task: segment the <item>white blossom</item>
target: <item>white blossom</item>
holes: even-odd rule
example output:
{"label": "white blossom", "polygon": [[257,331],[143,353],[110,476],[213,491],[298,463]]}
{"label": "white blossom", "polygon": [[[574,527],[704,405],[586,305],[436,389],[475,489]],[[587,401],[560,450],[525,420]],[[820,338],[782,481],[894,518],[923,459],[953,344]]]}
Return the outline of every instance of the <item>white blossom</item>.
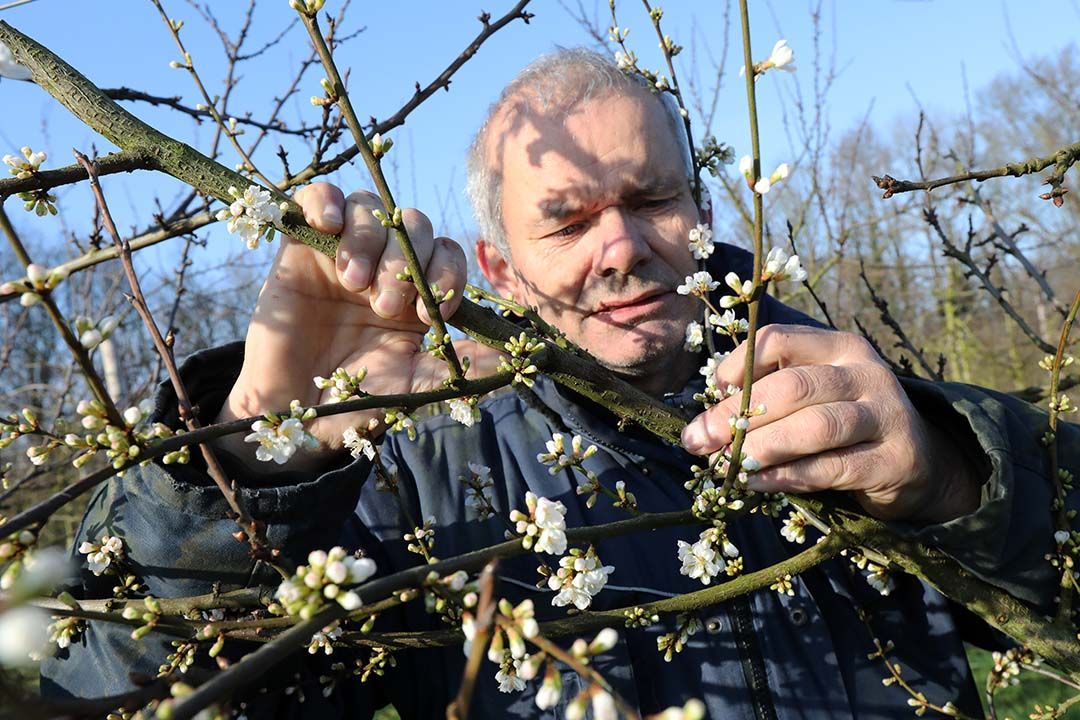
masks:
{"label": "white blossom", "polygon": [[698,541],[691,544],[684,541],[678,541],[678,558],[681,562],[680,573],[692,579],[698,579],[705,585],[710,584],[715,577],[725,570],[726,562],[722,554],[715,546],[715,531],[710,528],[701,533]]}
{"label": "white blossom", "polygon": [[749,155],[745,155],[740,158],[738,167],[740,172],[749,183],[753,169],[753,158]]}
{"label": "white blossom", "polygon": [[537,461],[549,466],[549,473],[553,475],[566,467],[577,466],[597,452],[597,447],[593,445],[583,449],[583,438],[579,435],[572,435],[570,453],[566,451],[564,435],[560,433],[553,433],[551,440],[546,442],[546,452],[537,454]]}
{"label": "white blossom", "polygon": [[632,51],[624,52],[620,50],[615,52],[615,58],[618,68],[624,72],[632,70],[635,66],[637,61],[636,54]]}
{"label": "white blossom", "polygon": [[19,578],[17,595],[39,594],[48,592],[68,577],[71,571],[71,564],[66,553],[59,548],[51,547],[26,553],[23,562],[23,568]]}
{"label": "white blossom", "polygon": [[706,716],[706,709],[704,703],[697,698],[689,700],[682,708],[675,706],[667,708],[659,714],[652,716],[652,720],[703,720]]}
{"label": "white blossom", "polygon": [[700,260],[706,259],[714,252],[715,246],[712,240],[713,232],[707,225],[699,224],[696,227],[690,230],[688,235],[689,239],[689,248],[694,258]]}
{"label": "white blossom", "polygon": [[618,632],[613,628],[603,628],[588,645],[588,651],[590,655],[596,655],[604,653],[612,649],[616,644],[618,640]]}
{"label": "white blossom", "polygon": [[760,194],[767,194],[770,190],[772,186],[787,178],[790,173],[790,166],[786,163],[782,163],[770,176],[760,178],[754,185],[754,191]]}
{"label": "white blossom", "polygon": [[794,52],[788,45],[786,39],[780,39],[774,46],[766,62],[766,66],[791,72],[795,72],[796,68],[791,64],[794,59]]}
{"label": "white blossom", "polygon": [[7,666],[26,665],[41,655],[48,644],[49,614],[42,609],[28,605],[22,605],[0,613],[0,665]]}
{"label": "white blossom", "polygon": [[601,591],[607,582],[607,578],[614,570],[614,566],[604,566],[591,546],[588,551],[572,550],[571,554],[560,558],[560,569],[548,578],[548,585],[550,589],[558,591],[552,602],[553,606],[560,607],[573,603],[579,610],[584,610],[590,606],[593,597]]}
{"label": "white blossom", "polygon": [[119,560],[125,554],[122,540],[116,536],[103,535],[98,543],[84,541],[77,550],[81,553],[87,555],[87,563],[89,568],[95,576],[99,576],[115,561]]}
{"label": "white blossom", "polygon": [[260,461],[273,461],[278,464],[285,464],[299,448],[314,449],[318,447],[318,441],[305,430],[301,419],[290,417],[277,423],[267,420],[259,420],[252,424],[252,432],[244,438],[245,442],[257,443],[256,458]]}
{"label": "white blossom", "polygon": [[684,345],[685,349],[689,351],[695,351],[699,349],[704,341],[703,328],[702,324],[692,320],[686,327]]}
{"label": "white blossom", "polygon": [[751,298],[754,288],[753,280],[749,280],[742,281],[736,272],[728,272],[725,276],[724,280],[726,285],[733,290],[736,294],[732,296],[724,296],[720,298],[720,306],[725,309],[728,309],[739,303],[748,302]]}
{"label": "white blossom", "polygon": [[884,596],[888,596],[895,587],[895,583],[887,569],[874,563],[868,563],[866,567],[868,584]]}
{"label": "white blossom", "polygon": [[563,503],[538,496],[531,492],[526,492],[526,503],[529,513],[527,514],[517,510],[510,511],[510,520],[515,523],[516,532],[523,536],[523,546],[527,549],[531,548],[538,553],[548,553],[554,555],[560,555],[565,552],[567,546],[565,517],[566,509]]}
{"label": "white blossom", "polygon": [[594,720],[617,720],[618,716],[617,708],[614,699],[611,694],[603,690],[598,690],[592,696],[592,708]]}
{"label": "white blossom", "polygon": [[467,427],[472,427],[480,418],[480,410],[476,405],[475,398],[453,398],[448,401],[451,419],[462,424]]}
{"label": "white blossom", "polygon": [[[41,165],[48,156],[44,151],[33,152],[30,147],[24,145],[21,149],[22,158],[14,155],[8,154],[3,157],[3,162],[9,166],[10,173],[20,179],[30,178],[34,172],[38,171]],[[5,47],[0,42],[0,48]],[[0,51],[0,56],[2,56],[2,51]]]}
{"label": "white blossom", "polygon": [[685,295],[692,295],[703,297],[719,286],[718,282],[714,280],[708,271],[699,271],[686,277],[683,284],[677,287],[678,294]]}
{"label": "white blossom", "polygon": [[338,620],[318,631],[313,635],[308,645],[308,652],[315,655],[321,648],[326,656],[333,654],[333,641],[336,641],[343,633]]}
{"label": "white blossom", "polygon": [[804,544],[806,537],[806,517],[797,511],[791,511],[785,520],[781,530],[781,534],[787,541],[798,544]]}
{"label": "white blossom", "polygon": [[539,710],[547,710],[555,707],[558,703],[561,697],[562,691],[562,684],[561,673],[553,666],[549,665],[549,670],[545,674],[542,684],[535,697],[535,702]]}
{"label": "white blossom", "polygon": [[355,375],[338,366],[328,379],[321,376],[315,376],[312,381],[318,389],[329,389],[328,403],[336,403],[357,399],[367,393],[361,390],[359,386],[367,376],[367,368],[361,367]]}
{"label": "white blossom", "polygon": [[1058,545],[1063,545],[1067,543],[1070,537],[1070,532],[1067,530],[1059,530],[1054,533],[1054,537],[1055,541]]}
{"label": "white blossom", "polygon": [[32,76],[31,71],[26,67],[16,62],[12,52],[4,43],[0,42],[0,77],[16,80],[30,80]]}
{"label": "white blossom", "polygon": [[355,460],[362,456],[374,461],[376,453],[374,444],[366,437],[361,436],[358,432],[355,427],[348,427],[343,433],[343,443]]}
{"label": "white blossom", "polygon": [[524,690],[526,686],[526,682],[518,676],[517,671],[520,668],[521,660],[513,659],[512,665],[498,671],[495,677],[499,684],[499,692],[508,693]]}
{"label": "white blossom", "polygon": [[775,281],[790,280],[797,282],[802,282],[809,276],[801,265],[798,255],[789,256],[783,248],[775,247],[769,251],[765,261],[762,276],[764,281],[771,280]]}
{"label": "white blossom", "polygon": [[748,320],[737,318],[733,309],[728,309],[719,314],[714,313],[710,313],[708,317],[708,322],[712,327],[717,328],[726,334],[733,336],[740,333],[744,333],[748,332]]}
{"label": "white blossom", "polygon": [[227,229],[231,233],[239,234],[249,249],[256,249],[262,236],[266,233],[268,243],[273,237],[273,226],[281,222],[282,213],[287,207],[287,203],[274,204],[270,191],[261,189],[258,185],[251,185],[241,193],[235,186],[228,189],[229,193],[234,199],[228,208],[219,210],[216,216],[219,221],[228,221]]}
{"label": "white blossom", "polygon": [[361,606],[361,598],[355,590],[346,590],[340,586],[361,584],[376,572],[376,563],[368,557],[355,558],[339,545],[328,551],[316,550],[309,553],[308,564],[298,566],[294,575],[280,584],[274,597],[281,602],[286,613],[306,619],[312,617],[323,605],[326,600],[334,601],[349,612]]}

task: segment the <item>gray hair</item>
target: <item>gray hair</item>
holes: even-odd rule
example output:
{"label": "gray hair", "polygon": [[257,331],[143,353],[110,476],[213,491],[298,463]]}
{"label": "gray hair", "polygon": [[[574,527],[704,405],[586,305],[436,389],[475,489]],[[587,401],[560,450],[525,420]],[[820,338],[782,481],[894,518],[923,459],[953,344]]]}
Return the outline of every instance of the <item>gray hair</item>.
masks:
{"label": "gray hair", "polygon": [[647,91],[657,95],[685,162],[689,179],[693,171],[692,155],[684,128],[684,122],[675,99],[665,92],[656,93],[648,81],[635,74],[627,74],[606,56],[584,48],[560,48],[533,61],[514,77],[491,106],[468,152],[467,161],[467,191],[479,228],[480,237],[497,248],[504,258],[510,259],[509,247],[502,216],[502,175],[488,155],[488,138],[493,118],[512,100],[525,111],[549,113],[557,110],[564,112],[592,99],[612,94],[630,95]]}

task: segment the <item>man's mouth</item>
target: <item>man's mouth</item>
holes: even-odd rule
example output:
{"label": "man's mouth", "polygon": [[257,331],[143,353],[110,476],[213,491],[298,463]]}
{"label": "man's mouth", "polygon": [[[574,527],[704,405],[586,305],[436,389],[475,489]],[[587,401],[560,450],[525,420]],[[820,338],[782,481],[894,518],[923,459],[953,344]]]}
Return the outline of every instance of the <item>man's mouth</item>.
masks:
{"label": "man's mouth", "polygon": [[656,312],[663,304],[672,291],[665,289],[655,289],[632,297],[612,299],[602,302],[593,314],[598,317],[614,322],[629,322]]}

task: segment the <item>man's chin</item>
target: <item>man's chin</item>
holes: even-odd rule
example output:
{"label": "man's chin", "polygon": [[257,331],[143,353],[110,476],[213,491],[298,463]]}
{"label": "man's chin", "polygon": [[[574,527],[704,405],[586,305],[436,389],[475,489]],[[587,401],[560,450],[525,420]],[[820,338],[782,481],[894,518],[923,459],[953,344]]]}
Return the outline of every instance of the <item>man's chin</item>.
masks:
{"label": "man's chin", "polygon": [[657,343],[641,348],[641,352],[634,353],[614,354],[610,352],[611,346],[591,353],[601,365],[628,382],[647,392],[658,394],[677,391],[683,388],[697,366],[697,358],[683,348],[682,339],[665,344]]}

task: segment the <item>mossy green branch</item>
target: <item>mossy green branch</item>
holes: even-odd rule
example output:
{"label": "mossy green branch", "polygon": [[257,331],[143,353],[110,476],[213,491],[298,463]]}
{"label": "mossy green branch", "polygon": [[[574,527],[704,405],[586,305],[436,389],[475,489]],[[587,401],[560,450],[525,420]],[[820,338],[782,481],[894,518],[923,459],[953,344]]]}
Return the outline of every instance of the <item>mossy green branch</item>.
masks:
{"label": "mossy green branch", "polygon": [[1075,627],[1065,627],[1043,616],[1040,612],[958,566],[957,562],[943,552],[900,537],[890,530],[883,522],[844,507],[842,503],[830,503],[826,496],[789,496],[792,503],[826,522],[832,528],[839,528],[858,544],[882,555],[896,568],[922,579],[948,597],[974,613],[987,623],[1027,646],[1053,666],[1067,673],[1073,681],[1080,681],[1080,640]]}

